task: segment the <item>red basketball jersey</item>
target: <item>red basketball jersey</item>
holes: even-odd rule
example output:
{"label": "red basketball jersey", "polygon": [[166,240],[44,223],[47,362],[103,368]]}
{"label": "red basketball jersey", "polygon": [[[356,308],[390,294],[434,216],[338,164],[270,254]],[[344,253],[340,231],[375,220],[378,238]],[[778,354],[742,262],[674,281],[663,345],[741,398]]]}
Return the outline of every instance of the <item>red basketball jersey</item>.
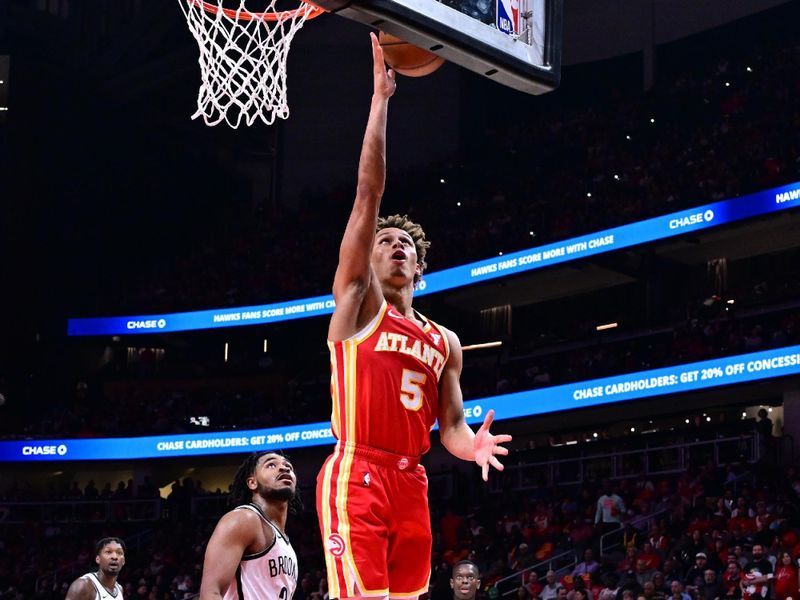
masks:
{"label": "red basketball jersey", "polygon": [[333,403],[332,430],[338,441],[368,446],[403,455],[419,456],[430,448],[429,433],[438,415],[438,383],[449,354],[448,341],[443,329],[426,318],[423,329],[403,316],[385,300],[376,316],[362,331],[347,340],[330,343],[332,377],[331,386]]}

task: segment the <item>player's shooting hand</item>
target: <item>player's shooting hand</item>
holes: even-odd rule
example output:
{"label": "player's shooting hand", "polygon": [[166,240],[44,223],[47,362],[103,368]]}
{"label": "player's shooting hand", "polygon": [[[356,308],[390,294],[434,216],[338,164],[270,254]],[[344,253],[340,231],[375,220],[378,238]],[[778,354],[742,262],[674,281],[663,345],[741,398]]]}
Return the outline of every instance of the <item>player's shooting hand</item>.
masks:
{"label": "player's shooting hand", "polygon": [[512,440],[512,436],[504,434],[498,435],[492,435],[489,430],[494,418],[494,409],[488,410],[488,412],[482,425],[476,434],[473,444],[474,449],[475,461],[482,469],[482,476],[484,481],[488,481],[489,464],[501,472],[504,468],[495,455],[508,455],[508,449],[498,444],[509,442]]}
{"label": "player's shooting hand", "polygon": [[392,69],[387,69],[384,62],[383,50],[379,43],[377,36],[371,32],[370,34],[372,46],[373,62],[374,88],[374,94],[379,97],[386,99],[390,98],[393,94],[396,88],[395,74]]}

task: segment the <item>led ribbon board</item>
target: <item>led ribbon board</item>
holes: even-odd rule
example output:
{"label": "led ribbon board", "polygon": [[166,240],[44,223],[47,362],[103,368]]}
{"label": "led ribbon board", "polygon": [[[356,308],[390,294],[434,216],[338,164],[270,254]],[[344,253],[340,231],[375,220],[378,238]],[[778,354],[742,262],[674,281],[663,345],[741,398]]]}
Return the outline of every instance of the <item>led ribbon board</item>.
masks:
{"label": "led ribbon board", "polygon": [[[592,256],[624,248],[701,230],[800,206],[800,182],[771,189],[582,236],[428,274],[421,281],[415,294],[419,296],[448,290],[476,283]],[[184,331],[251,325],[260,325],[282,321],[331,314],[335,306],[332,294],[265,305],[154,315],[68,319],[68,335],[75,336],[137,334]]]}
{"label": "led ribbon board", "polygon": [[[465,402],[465,418],[470,425],[480,424],[489,408],[496,411],[495,420],[502,420],[703,389],[727,385],[800,374],[800,345],[784,348],[675,366],[491,397]],[[0,442],[0,461],[61,461],[131,459],[238,453],[275,449],[287,449],[335,443],[329,423],[312,423],[302,425],[256,430],[127,438],[38,440]]]}

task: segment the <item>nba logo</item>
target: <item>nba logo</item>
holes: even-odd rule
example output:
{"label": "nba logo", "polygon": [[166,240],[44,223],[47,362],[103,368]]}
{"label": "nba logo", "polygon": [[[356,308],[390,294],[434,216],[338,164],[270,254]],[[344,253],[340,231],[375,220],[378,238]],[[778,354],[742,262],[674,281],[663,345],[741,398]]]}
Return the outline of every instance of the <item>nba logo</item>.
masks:
{"label": "nba logo", "polygon": [[508,35],[517,36],[519,33],[519,0],[496,0],[496,26],[502,32]]}

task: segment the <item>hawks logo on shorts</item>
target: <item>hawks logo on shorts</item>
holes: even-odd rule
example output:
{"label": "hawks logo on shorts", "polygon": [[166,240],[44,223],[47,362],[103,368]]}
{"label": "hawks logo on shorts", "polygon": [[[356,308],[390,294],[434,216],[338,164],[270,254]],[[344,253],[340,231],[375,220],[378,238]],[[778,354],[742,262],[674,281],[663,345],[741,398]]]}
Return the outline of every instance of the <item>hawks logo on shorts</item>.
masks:
{"label": "hawks logo on shorts", "polygon": [[332,533],[328,538],[326,546],[327,550],[332,554],[337,557],[339,557],[343,555],[345,551],[345,543],[342,537],[337,533]]}

